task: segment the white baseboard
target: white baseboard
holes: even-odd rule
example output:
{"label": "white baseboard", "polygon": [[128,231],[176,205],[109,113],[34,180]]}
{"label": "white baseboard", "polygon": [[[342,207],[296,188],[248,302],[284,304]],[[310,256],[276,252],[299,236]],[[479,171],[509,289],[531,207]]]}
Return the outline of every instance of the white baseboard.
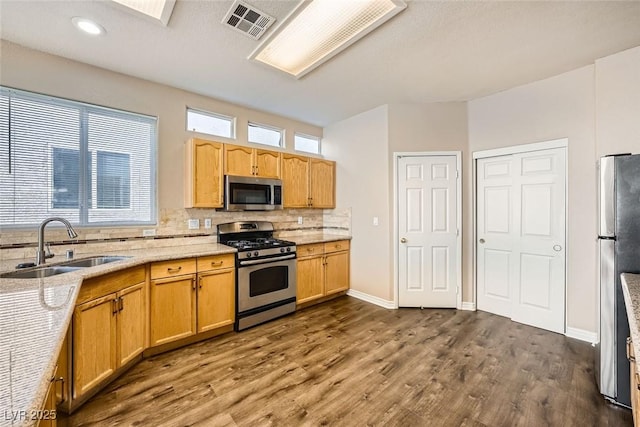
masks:
{"label": "white baseboard", "polygon": [[474,302],[465,302],[463,301],[460,309],[463,310],[472,311],[476,311],[476,306]]}
{"label": "white baseboard", "polygon": [[367,302],[374,304],[387,309],[396,309],[395,303],[392,301],[390,301],[358,291],[350,288],[347,292],[347,296],[348,295],[361,300]]}
{"label": "white baseboard", "polygon": [[587,342],[593,344],[597,342],[597,333],[576,328],[568,327],[567,326],[565,336]]}

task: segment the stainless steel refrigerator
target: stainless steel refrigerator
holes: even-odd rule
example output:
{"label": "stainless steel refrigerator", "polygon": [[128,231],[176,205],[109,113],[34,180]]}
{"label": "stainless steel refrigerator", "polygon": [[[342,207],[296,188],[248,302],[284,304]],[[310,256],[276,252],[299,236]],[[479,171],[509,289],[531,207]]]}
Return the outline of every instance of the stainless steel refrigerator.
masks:
{"label": "stainless steel refrigerator", "polygon": [[599,164],[600,182],[599,192],[600,206],[599,214],[600,286],[600,308],[599,341],[596,347],[596,376],[601,393],[613,402],[630,407],[630,386],[629,363],[626,357],[626,340],[629,335],[629,330],[620,277],[621,273],[628,272],[640,273],[640,155],[625,154],[602,157]]}

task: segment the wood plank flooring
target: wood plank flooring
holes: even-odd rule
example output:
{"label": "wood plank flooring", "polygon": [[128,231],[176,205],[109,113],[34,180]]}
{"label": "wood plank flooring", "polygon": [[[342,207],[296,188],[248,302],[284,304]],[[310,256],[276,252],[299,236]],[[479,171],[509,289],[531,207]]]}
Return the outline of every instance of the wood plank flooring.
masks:
{"label": "wood plank flooring", "polygon": [[142,361],[86,404],[72,416],[61,418],[58,425],[79,426],[99,425],[122,426],[369,426],[632,426],[631,412],[604,402],[595,385],[593,350],[588,344],[482,312],[406,309],[388,310],[348,297],[340,298],[237,334],[233,333]]}

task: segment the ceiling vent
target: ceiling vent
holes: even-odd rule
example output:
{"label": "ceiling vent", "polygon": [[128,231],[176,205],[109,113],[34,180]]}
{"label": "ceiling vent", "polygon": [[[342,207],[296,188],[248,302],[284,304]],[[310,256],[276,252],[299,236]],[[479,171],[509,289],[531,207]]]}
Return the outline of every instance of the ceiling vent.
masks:
{"label": "ceiling vent", "polygon": [[235,1],[226,15],[222,22],[253,39],[258,40],[275,21],[275,18],[270,16],[250,5],[241,1]]}

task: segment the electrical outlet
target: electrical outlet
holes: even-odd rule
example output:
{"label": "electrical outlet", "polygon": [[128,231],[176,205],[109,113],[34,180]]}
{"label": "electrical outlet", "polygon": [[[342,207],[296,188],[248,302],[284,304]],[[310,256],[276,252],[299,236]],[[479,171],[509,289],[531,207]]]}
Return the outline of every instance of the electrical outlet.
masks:
{"label": "electrical outlet", "polygon": [[302,225],[303,223],[303,218],[302,216],[298,216],[298,220],[297,221],[299,225]]}
{"label": "electrical outlet", "polygon": [[379,218],[377,217],[373,217],[373,224],[374,226],[378,226],[379,224]]}
{"label": "electrical outlet", "polygon": [[204,227],[205,229],[209,229],[212,228],[212,220],[210,218],[206,218],[205,220],[204,218]]}
{"label": "electrical outlet", "polygon": [[142,233],[142,235],[147,237],[150,236],[156,236],[156,230],[154,229],[144,229]]}
{"label": "electrical outlet", "polygon": [[192,230],[193,229],[199,229],[200,227],[200,223],[199,219],[189,219],[188,222],[188,229]]}

